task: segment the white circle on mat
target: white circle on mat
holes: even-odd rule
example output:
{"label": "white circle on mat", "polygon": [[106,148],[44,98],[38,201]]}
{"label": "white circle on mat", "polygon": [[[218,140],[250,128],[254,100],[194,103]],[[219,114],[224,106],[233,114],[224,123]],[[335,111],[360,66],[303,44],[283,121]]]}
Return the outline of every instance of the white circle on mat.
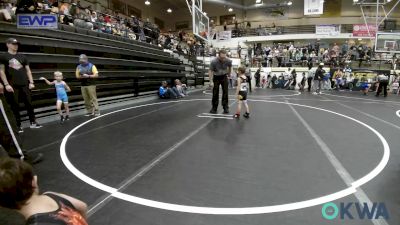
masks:
{"label": "white circle on mat", "polygon": [[389,161],[390,153],[390,148],[385,138],[380,133],[370,126],[356,119],[336,112],[321,108],[293,103],[265,100],[250,100],[254,102],[261,102],[283,104],[291,105],[301,107],[318,110],[340,116],[362,125],[374,133],[382,143],[383,147],[383,155],[378,165],[370,172],[361,178],[353,182],[350,187],[331,194],[307,200],[277,205],[255,207],[233,208],[203,207],[175,204],[151,200],[119,192],[116,188],[106,185],[89,177],[77,169],[70,161],[66,153],[66,145],[69,138],[76,130],[93,121],[112,114],[127,110],[154,105],[168,104],[172,103],[181,102],[206,101],[211,101],[208,99],[192,99],[190,100],[182,100],[163,102],[144,104],[114,111],[89,120],[79,125],[70,131],[63,139],[60,148],[60,155],[63,162],[67,169],[82,181],[96,188],[109,193],[113,197],[141,205],[161,209],[181,212],[203,214],[226,215],[262,214],[288,211],[305,208],[319,205],[345,197],[355,193],[357,188],[370,181],[376,177],[385,167]]}

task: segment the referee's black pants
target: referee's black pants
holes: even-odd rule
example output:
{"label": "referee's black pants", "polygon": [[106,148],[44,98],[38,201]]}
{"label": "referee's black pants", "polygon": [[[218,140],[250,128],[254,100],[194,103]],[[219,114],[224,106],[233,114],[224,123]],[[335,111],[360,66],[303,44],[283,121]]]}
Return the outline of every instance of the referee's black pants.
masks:
{"label": "referee's black pants", "polygon": [[388,81],[381,81],[380,80],[378,89],[376,95],[377,96],[379,96],[383,89],[384,97],[388,96],[387,95],[387,93]]}
{"label": "referee's black pants", "polygon": [[219,87],[221,84],[223,93],[222,94],[222,105],[224,109],[228,109],[229,108],[228,103],[228,77],[225,75],[221,76],[214,76],[213,79],[214,86],[213,87],[212,107],[213,110],[217,110],[219,102]]}

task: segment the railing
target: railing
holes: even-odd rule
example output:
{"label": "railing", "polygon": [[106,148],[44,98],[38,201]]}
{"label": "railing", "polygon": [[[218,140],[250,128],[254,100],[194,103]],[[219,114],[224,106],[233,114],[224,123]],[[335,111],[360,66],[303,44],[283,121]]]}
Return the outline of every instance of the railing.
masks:
{"label": "railing", "polygon": [[[269,27],[253,28],[237,27],[239,28],[231,27],[227,29],[232,30],[232,36],[233,38],[237,37],[260,36],[278,35],[285,34],[306,34],[315,33],[315,25],[299,25],[295,26],[289,26]],[[351,24],[342,24],[341,27],[341,33],[352,33],[353,31],[353,25]],[[384,26],[382,24],[379,28],[380,32],[384,30]],[[218,30],[222,30],[222,26],[218,26]],[[395,32],[397,31],[392,31]]]}

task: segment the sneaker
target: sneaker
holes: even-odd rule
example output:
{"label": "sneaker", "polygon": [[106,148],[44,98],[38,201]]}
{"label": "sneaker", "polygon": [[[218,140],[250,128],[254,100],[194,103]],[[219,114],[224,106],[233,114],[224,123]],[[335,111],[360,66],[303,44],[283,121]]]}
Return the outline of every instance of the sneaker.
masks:
{"label": "sneaker", "polygon": [[40,124],[36,123],[31,123],[30,128],[33,129],[37,129],[42,127]]}
{"label": "sneaker", "polygon": [[69,115],[66,115],[64,118],[65,121],[69,120]]}
{"label": "sneaker", "polygon": [[62,114],[60,117],[60,123],[63,124],[65,120],[64,116]]}
{"label": "sneaker", "polygon": [[94,117],[97,117],[101,115],[100,112],[98,112],[94,114]]}
{"label": "sneaker", "polygon": [[315,95],[319,94],[316,92],[311,93],[314,95]]}
{"label": "sneaker", "polygon": [[25,155],[24,160],[25,161],[30,164],[32,164],[30,165],[36,164],[42,161],[43,159],[43,154],[41,153],[39,153],[33,156],[29,155]]}
{"label": "sneaker", "polygon": [[214,114],[218,113],[217,112],[217,110],[213,108],[212,108],[209,113]]}
{"label": "sneaker", "polygon": [[89,117],[95,115],[91,113],[88,113],[84,115],[87,117]]}
{"label": "sneaker", "polygon": [[229,109],[228,108],[224,108],[224,109],[223,113],[226,114],[230,113],[229,112]]}
{"label": "sneaker", "polygon": [[19,133],[23,133],[24,132],[22,128],[23,127],[18,127],[17,130],[18,128],[17,132]]}
{"label": "sneaker", "polygon": [[232,117],[239,119],[240,118],[240,114],[238,113],[237,113]]}
{"label": "sneaker", "polygon": [[250,115],[247,111],[243,116],[246,118],[249,118],[249,114]]}

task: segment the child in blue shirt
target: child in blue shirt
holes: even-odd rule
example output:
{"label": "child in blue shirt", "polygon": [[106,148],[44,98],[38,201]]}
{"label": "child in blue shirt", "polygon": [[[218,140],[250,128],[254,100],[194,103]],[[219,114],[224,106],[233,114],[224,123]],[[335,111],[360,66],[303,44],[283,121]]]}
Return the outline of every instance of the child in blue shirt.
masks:
{"label": "child in blue shirt", "polygon": [[168,83],[165,81],[163,81],[162,84],[159,89],[158,94],[160,98],[164,99],[175,98],[175,99],[180,97],[180,95],[177,89],[175,88],[170,88],[168,87]]}
{"label": "child in blue shirt", "polygon": [[[61,123],[65,122],[64,121],[69,119],[69,117],[70,111],[69,113],[68,97],[66,92],[70,92],[71,90],[69,86],[63,80],[63,76],[62,72],[58,71],[54,72],[54,78],[55,80],[51,82],[45,78],[40,76],[40,80],[44,80],[48,85],[54,85],[56,90],[57,98],[56,107],[58,112],[60,116]],[[62,108],[62,104],[64,104],[64,106],[66,113],[65,118],[63,115]]]}

